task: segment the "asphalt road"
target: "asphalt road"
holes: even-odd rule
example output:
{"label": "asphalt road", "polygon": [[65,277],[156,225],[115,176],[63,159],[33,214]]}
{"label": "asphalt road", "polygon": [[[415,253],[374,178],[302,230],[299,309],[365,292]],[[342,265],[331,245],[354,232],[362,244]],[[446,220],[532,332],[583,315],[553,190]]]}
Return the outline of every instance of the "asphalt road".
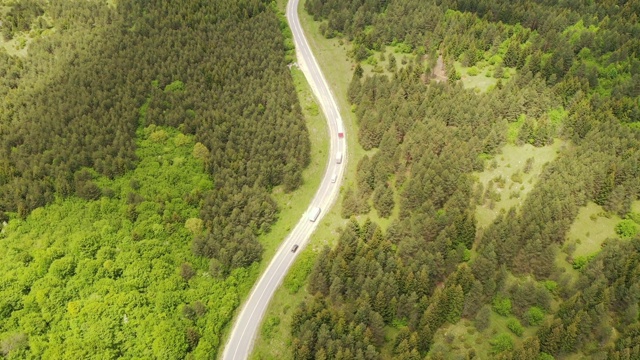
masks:
{"label": "asphalt road", "polygon": [[[237,317],[223,354],[223,360],[240,360],[247,359],[251,352],[256,335],[259,329],[270,300],[297,256],[305,246],[316,227],[324,215],[337,198],[346,163],[346,142],[344,138],[338,139],[338,123],[342,121],[334,98],[315,58],[309,46],[299,21],[297,10],[299,0],[289,0],[286,13],[289,24],[292,31],[296,48],[298,65],[311,85],[325,115],[328,124],[330,140],[330,152],[327,167],[318,190],[305,214],[301,214],[301,219],[281,245],[268,267],[255,285]],[[313,207],[321,207],[321,212],[315,223],[309,220],[307,214]],[[337,152],[343,152],[343,160],[341,164],[337,164],[336,157]],[[294,254],[291,249],[296,243],[300,247]],[[332,184],[331,179],[335,173],[338,177],[336,182]]]}

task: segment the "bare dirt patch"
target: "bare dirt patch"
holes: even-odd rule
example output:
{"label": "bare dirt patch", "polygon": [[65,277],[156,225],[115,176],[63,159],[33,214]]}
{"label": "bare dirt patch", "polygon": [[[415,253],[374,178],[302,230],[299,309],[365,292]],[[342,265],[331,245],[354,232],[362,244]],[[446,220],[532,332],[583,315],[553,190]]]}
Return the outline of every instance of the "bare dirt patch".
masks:
{"label": "bare dirt patch", "polygon": [[444,62],[442,55],[439,55],[434,68],[432,72],[432,76],[433,76],[435,81],[438,82],[447,82],[448,80],[445,69]]}

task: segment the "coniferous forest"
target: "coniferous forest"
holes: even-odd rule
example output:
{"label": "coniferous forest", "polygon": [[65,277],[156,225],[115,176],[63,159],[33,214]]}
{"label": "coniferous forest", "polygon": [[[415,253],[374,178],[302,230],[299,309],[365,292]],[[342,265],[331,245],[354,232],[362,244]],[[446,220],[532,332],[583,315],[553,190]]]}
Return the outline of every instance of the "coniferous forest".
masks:
{"label": "coniferous forest", "polygon": [[286,61],[285,23],[270,2],[258,0],[170,1],[52,1],[28,0],[2,3],[0,14],[4,47],[0,47],[0,219],[4,223],[0,238],[0,357],[11,359],[157,358],[162,359],[211,358],[219,351],[221,333],[256,275],[254,264],[261,259],[262,247],[257,237],[269,231],[279,212],[270,192],[277,185],[290,192],[302,183],[301,173],[309,161],[309,138]]}
{"label": "coniferous forest", "polygon": [[[293,359],[575,359],[640,359],[640,263],[639,210],[633,208],[640,194],[640,3],[636,1],[426,1],[414,0],[360,1],[306,0],[305,9],[318,22],[324,37],[346,40],[356,67],[347,93],[358,123],[357,139],[364,150],[373,150],[357,162],[356,185],[345,190],[340,213],[349,220],[334,248],[324,248],[308,279],[309,297],[293,312],[291,330]],[[541,148],[562,142],[557,158],[544,166],[532,190],[516,206],[500,213],[487,226],[480,226],[474,212],[502,189],[498,185],[485,189],[477,184],[477,174],[495,166],[506,143]],[[608,237],[589,257],[573,257],[568,234],[581,208],[593,202],[606,216],[624,219],[616,228],[617,236]],[[465,87],[461,69],[490,66],[495,83],[483,92]],[[353,217],[374,211],[382,218],[393,218],[387,229],[367,219]],[[384,57],[389,67],[364,70]],[[439,81],[436,73],[441,61],[447,81]],[[519,167],[527,174],[533,165],[533,157]],[[399,55],[384,55],[386,47],[393,47]],[[402,67],[395,59],[405,53]],[[565,257],[572,265],[564,268]]]}

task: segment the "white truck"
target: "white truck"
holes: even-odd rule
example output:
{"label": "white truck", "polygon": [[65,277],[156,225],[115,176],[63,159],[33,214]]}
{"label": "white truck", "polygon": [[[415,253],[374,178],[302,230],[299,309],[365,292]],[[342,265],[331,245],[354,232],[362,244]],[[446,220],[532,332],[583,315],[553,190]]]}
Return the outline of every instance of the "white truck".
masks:
{"label": "white truck", "polygon": [[340,139],[344,138],[344,130],[341,118],[339,116],[337,120],[338,124],[338,136]]}
{"label": "white truck", "polygon": [[318,207],[314,207],[309,211],[308,216],[309,221],[314,222],[316,221],[321,211],[322,210]]}
{"label": "white truck", "polygon": [[337,152],[336,157],[336,162],[337,164],[341,164],[343,159],[343,153],[341,152]]}

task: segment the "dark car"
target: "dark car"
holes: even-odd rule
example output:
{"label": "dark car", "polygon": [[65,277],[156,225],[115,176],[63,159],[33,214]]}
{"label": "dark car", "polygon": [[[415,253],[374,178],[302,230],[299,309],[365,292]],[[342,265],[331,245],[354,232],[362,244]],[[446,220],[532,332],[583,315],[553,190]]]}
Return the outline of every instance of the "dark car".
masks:
{"label": "dark car", "polygon": [[291,250],[291,252],[294,252],[295,253],[299,247],[300,246],[296,244],[296,245],[293,246]]}

